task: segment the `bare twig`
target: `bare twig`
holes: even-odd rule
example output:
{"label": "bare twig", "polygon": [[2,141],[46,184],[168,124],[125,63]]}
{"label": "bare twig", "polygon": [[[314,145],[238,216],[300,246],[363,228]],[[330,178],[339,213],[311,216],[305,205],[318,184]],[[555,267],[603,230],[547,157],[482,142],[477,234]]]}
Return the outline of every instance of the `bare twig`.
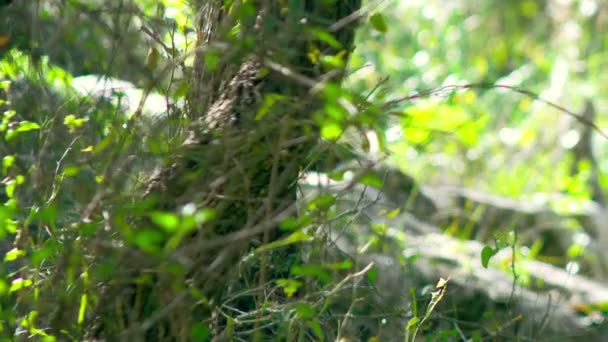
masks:
{"label": "bare twig", "polygon": [[590,127],[591,127],[603,137],[608,139],[608,134],[603,131],[593,122],[583,116],[549,100],[543,98],[538,94],[532,91],[518,87],[500,84],[488,83],[469,83],[471,84],[452,85],[448,85],[436,88],[423,90],[414,94],[386,102],[383,107],[386,108],[405,102],[423,98],[440,93],[452,91],[472,89],[504,89],[525,95],[549,106],[572,117],[581,123]]}

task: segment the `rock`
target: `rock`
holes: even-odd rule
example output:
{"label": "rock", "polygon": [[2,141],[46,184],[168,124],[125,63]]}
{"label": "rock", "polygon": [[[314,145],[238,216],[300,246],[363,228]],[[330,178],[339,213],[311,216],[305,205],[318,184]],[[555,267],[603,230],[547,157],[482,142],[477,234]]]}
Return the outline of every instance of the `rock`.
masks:
{"label": "rock", "polygon": [[[129,115],[133,114],[137,109],[145,93],[143,89],[136,87],[133,83],[115,78],[107,77],[100,75],[85,75],[76,77],[72,81],[72,86],[80,95],[108,101]],[[154,121],[157,121],[168,115],[172,109],[183,107],[183,102],[179,101],[174,101],[168,97],[155,92],[150,92],[145,99],[142,108],[142,113],[144,117],[150,118]]]}

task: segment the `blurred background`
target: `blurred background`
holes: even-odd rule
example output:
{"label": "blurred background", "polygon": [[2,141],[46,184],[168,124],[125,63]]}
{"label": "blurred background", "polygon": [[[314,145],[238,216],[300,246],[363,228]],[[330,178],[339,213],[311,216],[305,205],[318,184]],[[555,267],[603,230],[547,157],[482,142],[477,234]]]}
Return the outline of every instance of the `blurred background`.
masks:
{"label": "blurred background", "polygon": [[[390,100],[445,86],[484,83],[506,85],[534,93],[543,98],[583,116],[587,103],[593,108],[595,124],[606,127],[608,62],[607,55],[608,3],[593,0],[437,1],[379,1],[378,10],[385,14],[389,23],[387,33],[365,28],[359,31],[356,54],[352,60],[349,86],[363,93],[380,85],[372,97]],[[576,148],[587,136],[585,128],[571,116],[546,104],[512,90],[476,88],[471,91],[445,91],[413,101],[404,101],[399,109],[403,115],[397,119],[387,118],[385,134],[394,157],[403,168],[425,182],[436,184],[460,184],[511,197],[526,195],[547,196],[558,193],[582,200],[590,199],[593,191],[604,191],[587,186],[591,177],[596,177],[603,190],[608,181],[607,139],[596,132],[590,132],[594,157],[587,156]]]}

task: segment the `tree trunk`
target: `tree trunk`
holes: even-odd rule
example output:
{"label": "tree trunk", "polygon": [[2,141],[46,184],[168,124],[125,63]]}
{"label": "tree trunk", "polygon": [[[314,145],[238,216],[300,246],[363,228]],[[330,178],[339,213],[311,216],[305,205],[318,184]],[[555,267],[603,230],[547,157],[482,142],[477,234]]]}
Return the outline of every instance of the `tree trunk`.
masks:
{"label": "tree trunk", "polygon": [[[296,249],[280,249],[267,253],[252,252],[256,247],[283,238],[276,226],[285,218],[295,215],[296,183],[311,148],[318,138],[313,113],[321,107],[325,87],[339,84],[352,44],[360,0],[238,1],[200,0],[198,41],[188,102],[188,114],[191,120],[184,143],[169,162],[147,183],[144,198],[153,201],[155,209],[171,212],[184,212],[193,208],[213,215],[214,219],[202,221],[175,249],[167,260],[142,262],[137,278],[143,278],[148,267],[159,270],[179,265],[177,274],[156,272],[144,286],[106,288],[105,295],[109,301],[102,300],[100,304],[111,308],[98,328],[105,337],[142,338],[149,340],[183,340],[207,322],[215,334],[231,335],[231,312],[225,314],[224,304],[245,315],[261,307],[275,279],[288,276],[290,266],[298,257]],[[321,64],[324,55],[342,61],[330,67]],[[141,262],[142,257],[125,256],[126,263]],[[126,313],[120,324],[114,323],[116,312]],[[248,253],[253,257],[242,259]]]}

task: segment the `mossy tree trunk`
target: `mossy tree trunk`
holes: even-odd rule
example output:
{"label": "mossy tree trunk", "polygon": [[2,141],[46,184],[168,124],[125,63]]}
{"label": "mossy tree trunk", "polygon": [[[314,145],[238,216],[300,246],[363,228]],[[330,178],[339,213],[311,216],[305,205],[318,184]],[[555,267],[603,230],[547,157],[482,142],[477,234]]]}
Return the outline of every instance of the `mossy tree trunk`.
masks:
{"label": "mossy tree trunk", "polygon": [[[123,312],[126,316],[122,332],[105,317],[100,325],[102,335],[161,340],[185,338],[208,324],[216,334],[230,334],[228,306],[242,313],[257,310],[269,298],[274,279],[288,275],[289,267],[298,256],[294,248],[252,253],[256,247],[274,242],[285,236],[277,228],[281,220],[296,215],[295,204],[297,179],[318,136],[314,114],[319,115],[326,88],[338,89],[352,45],[360,0],[241,1],[199,0],[198,39],[188,103],[189,122],[184,142],[168,163],[147,183],[144,198],[153,202],[155,208],[168,212],[196,211],[202,213],[195,229],[183,238],[167,259],[143,264],[158,271],[148,277],[138,276],[150,280],[135,289],[107,290],[106,297],[120,298],[108,313]],[[332,63],[320,63],[330,58]],[[252,257],[243,259],[248,252]]]}

